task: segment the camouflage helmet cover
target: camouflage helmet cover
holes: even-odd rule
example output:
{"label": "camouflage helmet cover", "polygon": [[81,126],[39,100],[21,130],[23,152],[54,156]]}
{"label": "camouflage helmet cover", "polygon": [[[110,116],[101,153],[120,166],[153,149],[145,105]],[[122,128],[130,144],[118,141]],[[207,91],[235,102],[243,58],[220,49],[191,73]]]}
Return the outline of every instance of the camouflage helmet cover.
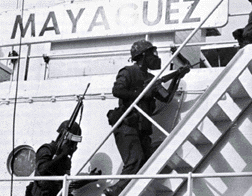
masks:
{"label": "camouflage helmet cover", "polygon": [[158,47],[151,45],[153,44],[148,41],[144,40],[139,40],[141,41],[134,42],[131,48],[130,53],[131,51],[131,56],[132,60],[134,60],[135,61],[137,56],[138,56],[144,52],[145,51],[152,48],[156,48]]}

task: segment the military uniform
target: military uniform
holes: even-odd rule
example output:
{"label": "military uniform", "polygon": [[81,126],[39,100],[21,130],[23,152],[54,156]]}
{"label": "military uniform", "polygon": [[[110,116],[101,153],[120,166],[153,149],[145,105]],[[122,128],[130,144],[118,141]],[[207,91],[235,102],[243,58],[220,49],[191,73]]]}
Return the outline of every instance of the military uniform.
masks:
{"label": "military uniform", "polygon": [[[149,136],[152,132],[152,126],[150,122],[145,118],[139,114],[140,116],[137,122],[135,121],[128,124],[124,122],[115,130],[114,134],[117,146],[121,156],[123,160],[124,166],[121,174],[136,174],[151,154],[151,140]],[[119,98],[119,106],[124,105],[127,109],[143,89],[144,81],[150,78],[153,78],[154,76],[146,71],[142,70],[136,63],[132,66],[127,66],[119,71],[112,91],[114,96]],[[155,108],[155,101],[153,97],[146,97],[141,100],[138,105],[148,114],[151,115]],[[121,190],[128,184],[130,180],[126,179],[121,179],[114,187]],[[136,111],[133,112],[137,113]]]}
{"label": "military uniform", "polygon": [[248,24],[244,27],[243,34],[244,39],[249,41],[249,43],[252,43],[252,12],[250,12],[249,17]]}
{"label": "military uniform", "polygon": [[248,44],[251,44],[252,42],[252,12],[250,12],[249,17],[248,24],[243,28],[235,29],[237,30],[233,31],[233,34],[232,32],[234,38],[238,41],[240,48],[242,48]]}
{"label": "military uniform", "polygon": [[[154,78],[154,75],[148,72],[148,69],[157,70],[161,68],[161,60],[158,56],[156,51],[157,47],[153,46],[150,42],[143,40],[133,43],[131,50],[131,56],[133,61],[137,62],[131,66],[126,66],[119,71],[112,90],[113,95],[119,99],[119,108],[126,108],[121,111],[117,108],[116,110],[110,110],[108,113],[109,122],[112,126],[117,121],[124,112],[134,101],[144,89],[149,81]],[[136,174],[151,155],[155,149],[152,148],[150,135],[152,134],[152,123],[134,108],[114,131],[115,141],[124,164],[121,174]],[[164,89],[160,81],[156,81],[144,95],[137,105],[147,114],[151,116],[155,110],[156,104],[156,99],[169,103],[174,95],[178,87],[179,78],[184,77],[180,74],[185,74],[190,71],[186,69],[181,72],[174,72],[171,77],[172,81],[168,89]],[[120,193],[127,185],[130,181],[130,179],[121,179],[114,185],[103,190],[103,195],[110,196],[118,196]]]}
{"label": "military uniform", "polygon": [[[51,167],[46,167],[45,164],[52,160],[57,148],[56,143],[57,142],[52,141],[51,143],[42,145],[37,151],[36,154],[36,161],[35,176],[62,176],[66,174],[70,174],[69,172],[71,168],[71,162],[70,158],[66,157],[62,159],[61,160],[58,164],[56,164]],[[59,191],[61,190],[62,186],[62,181],[35,181],[32,190],[32,195],[35,196],[56,196]]]}

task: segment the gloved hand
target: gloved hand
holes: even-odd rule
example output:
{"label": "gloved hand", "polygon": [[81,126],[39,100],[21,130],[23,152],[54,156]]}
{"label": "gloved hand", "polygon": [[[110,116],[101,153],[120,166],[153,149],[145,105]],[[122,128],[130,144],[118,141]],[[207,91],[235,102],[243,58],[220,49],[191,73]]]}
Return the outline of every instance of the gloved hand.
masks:
{"label": "gloved hand", "polygon": [[190,72],[190,68],[188,64],[187,66],[183,67],[180,67],[178,70],[179,78],[183,78],[185,75],[186,74],[189,72]]}
{"label": "gloved hand", "polygon": [[67,156],[72,154],[72,150],[71,146],[69,146],[66,142],[61,148],[62,150],[60,154],[64,155],[62,156]]}
{"label": "gloved hand", "polygon": [[94,168],[90,173],[90,175],[101,175],[102,173],[101,169],[100,171],[99,169],[97,173],[96,172],[97,168]]}
{"label": "gloved hand", "polygon": [[170,49],[171,53],[174,54],[176,52],[177,48],[176,46],[171,46]]}
{"label": "gloved hand", "polygon": [[[78,180],[76,181],[72,181],[69,186],[69,188],[70,192],[74,190],[74,189],[78,189],[84,186],[89,183],[96,181],[98,180]],[[100,171],[99,169],[98,172],[96,172],[97,168],[95,168],[88,174],[91,175],[101,175],[102,173],[101,169]]]}
{"label": "gloved hand", "polygon": [[72,181],[69,186],[69,192],[73,192],[71,191],[78,189],[87,184],[91,181],[87,180],[89,181],[85,180],[80,180],[76,181]]}

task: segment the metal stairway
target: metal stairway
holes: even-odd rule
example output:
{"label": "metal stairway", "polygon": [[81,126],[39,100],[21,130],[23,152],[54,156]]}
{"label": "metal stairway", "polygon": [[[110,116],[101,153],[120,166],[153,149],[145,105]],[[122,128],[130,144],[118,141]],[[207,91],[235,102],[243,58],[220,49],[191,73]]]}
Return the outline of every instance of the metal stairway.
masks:
{"label": "metal stairway", "polygon": [[[252,45],[248,45],[237,53],[227,66],[206,91],[193,106],[186,116],[174,129],[152,156],[141,169],[137,174],[149,175],[167,173],[184,173],[193,172],[204,159],[215,145],[219,142],[226,132],[234,125],[236,121],[243,112],[252,102],[252,62],[251,57],[252,49]],[[162,195],[174,195],[183,183],[183,179],[161,179],[157,180],[149,179],[136,180],[131,181],[120,195],[134,196],[141,195],[147,196]]]}

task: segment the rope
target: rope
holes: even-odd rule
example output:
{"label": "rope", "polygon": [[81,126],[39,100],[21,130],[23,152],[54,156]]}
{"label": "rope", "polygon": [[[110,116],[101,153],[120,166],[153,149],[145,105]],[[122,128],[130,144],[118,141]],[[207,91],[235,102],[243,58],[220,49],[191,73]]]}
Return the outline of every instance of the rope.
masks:
{"label": "rope", "polygon": [[[10,195],[12,196],[13,194],[13,189],[14,167],[14,157],[15,141],[15,129],[16,115],[17,101],[18,87],[19,75],[20,61],[21,49],[22,35],[20,34],[19,51],[19,55],[17,67],[16,85],[15,98],[14,106],[13,117],[13,125],[12,142],[12,152],[13,160],[11,164],[11,182],[11,186]],[[24,0],[22,0],[22,9],[21,14],[23,19],[24,5]]]}

